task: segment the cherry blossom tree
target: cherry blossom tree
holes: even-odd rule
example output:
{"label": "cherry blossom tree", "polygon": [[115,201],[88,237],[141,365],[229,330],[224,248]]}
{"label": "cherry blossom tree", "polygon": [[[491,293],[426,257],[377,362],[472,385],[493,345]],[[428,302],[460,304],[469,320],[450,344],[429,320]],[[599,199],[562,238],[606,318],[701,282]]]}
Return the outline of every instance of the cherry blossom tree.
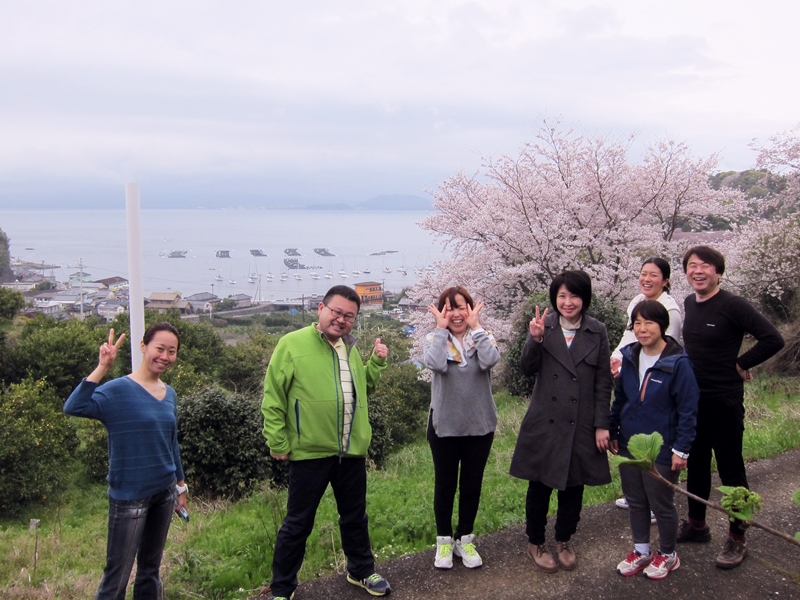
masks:
{"label": "cherry blossom tree", "polygon": [[716,157],[696,158],[684,143],[662,139],[646,148],[638,162],[631,158],[635,137],[596,136],[545,119],[532,141],[523,145],[518,155],[485,159],[479,171],[471,176],[461,172],[443,181],[435,192],[435,211],[421,226],[436,233],[452,252],[452,259],[438,263],[436,272],[420,280],[410,294],[419,301],[428,302],[449,285],[462,284],[487,304],[487,319],[501,341],[507,337],[515,313],[530,294],[546,290],[554,276],[565,269],[580,268],[591,274],[596,294],[625,304],[636,290],[635,282],[642,259],[649,254],[679,257],[675,232],[685,227],[702,228],[710,216],[736,221],[742,209],[741,194],[734,190],[712,190],[707,181],[716,166]]}
{"label": "cherry blossom tree", "polygon": [[788,320],[795,318],[800,314],[800,124],[793,129],[771,136],[765,144],[754,143],[750,146],[759,151],[757,166],[769,172],[783,174],[786,184],[778,192],[761,199],[752,208],[752,213],[740,229],[738,236],[727,245],[732,266],[730,280],[742,294],[754,301],[759,302],[774,313]]}

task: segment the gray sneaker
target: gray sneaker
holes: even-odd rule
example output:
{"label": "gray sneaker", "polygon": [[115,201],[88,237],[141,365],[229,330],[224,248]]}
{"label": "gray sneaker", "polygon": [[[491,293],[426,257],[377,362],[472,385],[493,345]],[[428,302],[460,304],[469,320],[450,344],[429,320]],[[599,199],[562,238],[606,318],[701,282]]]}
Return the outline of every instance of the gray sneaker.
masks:
{"label": "gray sneaker", "polygon": [[748,552],[748,545],[747,540],[740,542],[729,537],[726,541],[722,550],[718,555],[716,559],[716,567],[723,569],[732,569],[740,566],[746,557]]}

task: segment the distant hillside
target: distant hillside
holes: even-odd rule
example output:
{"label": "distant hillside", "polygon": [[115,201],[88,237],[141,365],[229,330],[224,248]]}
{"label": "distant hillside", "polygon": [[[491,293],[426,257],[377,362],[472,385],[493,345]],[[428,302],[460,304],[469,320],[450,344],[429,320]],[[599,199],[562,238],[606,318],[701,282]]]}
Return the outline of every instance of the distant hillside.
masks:
{"label": "distant hillside", "polygon": [[374,197],[367,201],[356,205],[356,209],[369,210],[430,210],[434,207],[432,199],[411,195],[397,195],[382,195]]}

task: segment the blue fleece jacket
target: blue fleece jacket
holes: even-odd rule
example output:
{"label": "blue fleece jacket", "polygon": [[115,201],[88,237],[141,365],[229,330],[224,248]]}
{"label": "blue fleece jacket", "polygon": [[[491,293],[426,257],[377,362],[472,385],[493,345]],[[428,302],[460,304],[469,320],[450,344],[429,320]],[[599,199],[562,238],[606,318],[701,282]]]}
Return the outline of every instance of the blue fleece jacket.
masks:
{"label": "blue fleece jacket", "polygon": [[646,434],[657,432],[664,438],[664,444],[655,462],[663,464],[672,464],[672,449],[689,454],[695,435],[699,390],[688,356],[673,338],[667,336],[667,345],[655,365],[646,371],[641,387],[639,383],[639,356],[642,348],[638,341],[622,348],[622,367],[616,383],[614,400],[611,407],[610,434],[612,440],[619,440],[621,448],[625,449],[631,436],[641,433]]}
{"label": "blue fleece jacket", "polygon": [[84,379],[72,393],[64,405],[64,412],[69,415],[99,420],[108,431],[109,447],[109,473],[107,478],[110,498],[123,501],[143,499],[165,490],[177,480],[185,479],[177,441],[177,412],[175,390],[168,385],[165,399],[158,400],[129,377],[120,377],[100,386]]}

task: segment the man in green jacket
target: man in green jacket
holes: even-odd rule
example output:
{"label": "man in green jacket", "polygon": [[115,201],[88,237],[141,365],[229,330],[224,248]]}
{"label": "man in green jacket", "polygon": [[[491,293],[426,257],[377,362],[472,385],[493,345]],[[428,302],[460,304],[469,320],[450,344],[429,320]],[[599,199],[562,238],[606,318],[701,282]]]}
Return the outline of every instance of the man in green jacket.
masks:
{"label": "man in green jacket", "polygon": [[343,551],[347,558],[347,581],[381,597],[391,591],[388,582],[374,571],[374,557],[371,550],[366,509],[366,457],[371,437],[367,408],[367,396],[373,389],[386,365],[388,347],[376,339],[372,355],[365,366],[354,346],[356,340],[350,333],[360,308],[360,298],[353,288],[340,285],[330,289],[318,306],[318,323],[283,336],[274,351],[266,373],[262,409],[264,416],[264,432],[271,454],[276,460],[290,460],[287,513],[277,537],[273,560],[272,593],[275,600],[291,597],[298,583],[297,578],[304,557],[306,541],[312,530],[318,505],[328,485],[332,487],[337,504]]}

